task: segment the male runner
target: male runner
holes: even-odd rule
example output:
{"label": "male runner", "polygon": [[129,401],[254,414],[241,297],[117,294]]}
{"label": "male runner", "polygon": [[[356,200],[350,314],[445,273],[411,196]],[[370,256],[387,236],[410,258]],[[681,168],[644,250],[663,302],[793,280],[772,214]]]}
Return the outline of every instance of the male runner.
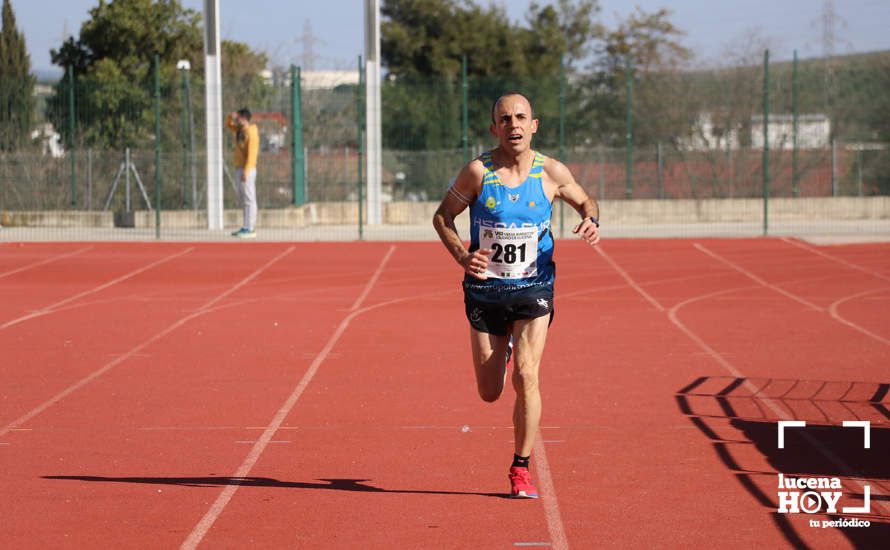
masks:
{"label": "male runner", "polygon": [[[463,285],[478,392],[483,400],[494,403],[502,394],[511,350],[515,367],[511,379],[516,395],[513,412],[514,456],[509,475],[512,498],[538,498],[529,473],[529,459],[539,427],[542,407],[538,383],[539,368],[553,312],[553,293],[555,265],[552,259],[554,244],[550,226],[552,200],[559,198],[571,205],[583,219],[573,231],[592,246],[599,241],[597,203],[577,184],[564,164],[531,149],[531,140],[538,127],[529,100],[521,94],[512,92],[500,97],[493,105],[491,131],[499,146],[468,163],[460,172],[434,215],[433,223],[444,245],[465,272]],[[470,249],[466,249],[455,227],[454,218],[470,206]]]}

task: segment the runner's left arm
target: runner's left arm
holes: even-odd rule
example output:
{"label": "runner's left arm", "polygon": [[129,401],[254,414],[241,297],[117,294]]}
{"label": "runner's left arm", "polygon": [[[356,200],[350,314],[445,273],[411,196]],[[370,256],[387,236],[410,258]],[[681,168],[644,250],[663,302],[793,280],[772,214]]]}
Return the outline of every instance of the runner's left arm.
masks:
{"label": "runner's left arm", "polygon": [[554,198],[560,198],[574,208],[583,219],[573,230],[578,236],[593,246],[600,241],[599,228],[599,207],[597,201],[589,196],[585,190],[576,182],[568,168],[562,163],[554,159],[547,159],[551,161],[544,166],[547,174],[556,187]]}

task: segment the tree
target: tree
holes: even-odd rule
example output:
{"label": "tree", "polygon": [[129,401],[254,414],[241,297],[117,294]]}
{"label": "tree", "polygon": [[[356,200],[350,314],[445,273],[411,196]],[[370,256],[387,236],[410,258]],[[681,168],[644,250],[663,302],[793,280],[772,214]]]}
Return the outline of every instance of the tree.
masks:
{"label": "tree", "polygon": [[[381,57],[388,74],[382,90],[384,117],[383,140],[388,148],[416,150],[454,150],[460,147],[461,93],[459,76],[463,54],[468,58],[470,143],[488,143],[488,117],[492,101],[506,90],[517,90],[531,98],[537,118],[541,121],[535,142],[537,148],[553,151],[559,142],[561,64],[566,74],[564,119],[568,144],[623,144],[625,133],[626,82],[625,59],[630,58],[635,88],[634,107],[648,116],[637,117],[635,133],[641,142],[653,144],[674,134],[686,121],[686,112],[675,108],[684,94],[678,70],[692,55],[679,41],[683,33],[671,23],[667,9],[649,13],[638,9],[612,30],[598,22],[599,4],[598,0],[552,0],[546,3],[531,2],[523,23],[510,21],[504,9],[496,5],[484,8],[470,0],[385,0],[382,8]],[[409,174],[406,179],[419,185],[435,185],[443,180],[442,174]],[[579,72],[582,64],[587,64],[587,74]]]}
{"label": "tree", "polygon": [[226,112],[247,106],[253,110],[257,110],[265,98],[267,87],[260,73],[266,68],[268,61],[267,54],[254,52],[246,44],[225,40],[221,44],[221,65],[222,77],[225,87],[224,100],[227,106]]}
{"label": "tree", "polygon": [[670,12],[665,8],[649,14],[638,7],[635,12],[631,14],[613,30],[600,28],[600,42],[592,68],[594,73],[584,84],[595,93],[588,98],[602,142],[618,144],[624,137],[627,77],[633,78],[634,135],[637,143],[653,143],[677,134],[681,127],[676,124],[677,113],[671,111],[684,96],[677,77],[678,69],[691,58],[691,52],[678,41],[683,33],[669,21]]}
{"label": "tree", "polygon": [[600,9],[597,0],[558,0],[557,6],[549,5],[542,6],[535,2],[531,3],[526,19],[530,32],[525,38],[528,42],[527,49],[533,52],[532,56],[539,61],[545,59],[545,66],[553,68],[560,66],[560,56],[571,70],[576,63],[586,58],[591,51],[591,40],[603,33],[602,26],[594,20]]}
{"label": "tree", "polygon": [[471,144],[489,142],[488,124],[492,102],[503,92],[513,90],[522,92],[532,99],[536,115],[542,122],[536,141],[537,145],[554,147],[558,137],[559,79],[561,61],[564,57],[570,67],[585,56],[586,46],[598,31],[593,19],[598,10],[597,0],[558,0],[556,5],[532,3],[523,22],[512,22],[503,7],[496,5],[483,7],[471,0],[384,0],[381,10],[384,19],[381,25],[381,58],[388,74],[382,88],[383,140],[387,149],[436,152],[422,162],[408,162],[398,168],[407,175],[401,188],[420,197],[427,191],[437,196],[439,187],[459,166],[461,155],[453,153],[461,147],[461,72],[463,56],[467,59],[469,139]]}
{"label": "tree", "polygon": [[532,3],[526,18],[526,26],[511,22],[504,8],[497,5],[484,8],[470,0],[385,0],[381,8],[384,19],[381,25],[381,56],[389,74],[396,78],[416,76],[453,78],[460,75],[462,55],[468,58],[468,74],[476,76],[503,76],[522,77],[558,74],[561,56],[566,55],[573,60],[583,56],[587,43],[595,34],[597,28],[592,19],[598,11],[597,0],[558,0],[557,7]]}
{"label": "tree", "polygon": [[34,106],[34,89],[35,79],[30,73],[30,59],[26,49],[23,35],[17,30],[15,17],[10,0],[3,0],[2,11],[2,32],[0,32],[0,151],[15,150],[29,140]]}
{"label": "tree", "polygon": [[[180,79],[176,67],[178,60],[189,60],[191,67],[192,104],[201,112],[204,63],[203,42],[199,13],[182,6],[179,0],[100,0],[98,5],[90,10],[90,17],[82,26],[78,37],[71,37],[51,53],[52,61],[64,69],[73,71],[76,103],[75,116],[80,138],[86,144],[120,150],[146,144],[154,138],[154,86],[153,57],[159,55],[162,96],[171,98],[163,107],[162,143],[178,146],[182,115],[177,108],[180,102]],[[229,109],[260,104],[264,90],[260,73],[267,61],[265,54],[253,52],[246,44],[224,40],[220,46],[226,104]],[[66,128],[68,120],[68,77],[56,84],[55,94],[48,102],[48,116],[57,128]]]}
{"label": "tree", "polygon": [[864,164],[863,177],[868,187],[866,192],[872,194],[890,195],[890,149],[887,145],[890,141],[890,95],[886,92],[890,87],[890,53],[884,52],[869,55],[861,61],[863,66],[858,75],[859,84],[853,86],[859,93],[849,93],[845,103],[856,101],[865,105],[861,119],[863,126],[868,128],[867,134],[858,136],[865,141],[877,141],[884,144],[884,148],[874,151],[864,151],[859,153]]}
{"label": "tree", "polygon": [[[504,8],[497,5],[484,8],[470,0],[385,0],[381,9],[384,20],[381,25],[381,56],[388,75],[384,91],[384,120],[399,121],[385,129],[384,141],[391,146],[412,149],[432,149],[457,146],[460,141],[460,75],[463,55],[467,60],[467,73],[471,80],[471,103],[469,110],[479,139],[487,135],[487,125],[479,131],[477,121],[486,120],[493,100],[503,91],[513,89],[525,92],[534,99],[538,114],[556,109],[558,79],[561,59],[565,56],[570,63],[581,58],[586,51],[585,46],[598,30],[592,19],[599,9],[596,0],[559,0],[556,6],[531,3],[525,25],[510,21]],[[544,98],[548,98],[552,104],[549,109]]]}
{"label": "tree", "polygon": [[[90,10],[90,18],[82,25],[79,37],[66,40],[59,49],[51,51],[52,61],[64,69],[73,71],[77,104],[75,116],[86,143],[118,149],[137,145],[151,139],[153,130],[153,57],[157,54],[160,59],[162,82],[174,82],[176,61],[187,58],[196,69],[203,67],[202,40],[198,24],[199,16],[194,10],[184,9],[177,0],[100,0],[98,5]],[[68,78],[63,78],[56,87],[55,96],[48,101],[49,117],[56,127],[64,128],[67,122]]]}

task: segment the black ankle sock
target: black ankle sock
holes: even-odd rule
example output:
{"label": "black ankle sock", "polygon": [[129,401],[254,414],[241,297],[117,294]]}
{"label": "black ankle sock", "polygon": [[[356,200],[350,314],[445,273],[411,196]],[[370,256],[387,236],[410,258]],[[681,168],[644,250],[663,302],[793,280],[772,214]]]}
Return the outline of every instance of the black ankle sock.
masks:
{"label": "black ankle sock", "polygon": [[529,463],[530,457],[522,457],[518,455],[514,454],[513,462],[511,467],[516,467],[529,468]]}

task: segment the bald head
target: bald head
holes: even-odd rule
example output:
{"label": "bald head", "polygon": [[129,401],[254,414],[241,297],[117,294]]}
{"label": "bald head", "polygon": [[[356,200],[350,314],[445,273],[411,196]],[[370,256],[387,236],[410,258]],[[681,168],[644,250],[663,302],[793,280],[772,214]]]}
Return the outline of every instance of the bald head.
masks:
{"label": "bald head", "polygon": [[504,102],[515,100],[523,101],[528,106],[528,115],[530,118],[534,118],[533,111],[530,100],[523,94],[519,92],[511,91],[500,96],[492,105],[491,112],[492,123],[496,123],[495,116],[496,112],[499,106]]}

